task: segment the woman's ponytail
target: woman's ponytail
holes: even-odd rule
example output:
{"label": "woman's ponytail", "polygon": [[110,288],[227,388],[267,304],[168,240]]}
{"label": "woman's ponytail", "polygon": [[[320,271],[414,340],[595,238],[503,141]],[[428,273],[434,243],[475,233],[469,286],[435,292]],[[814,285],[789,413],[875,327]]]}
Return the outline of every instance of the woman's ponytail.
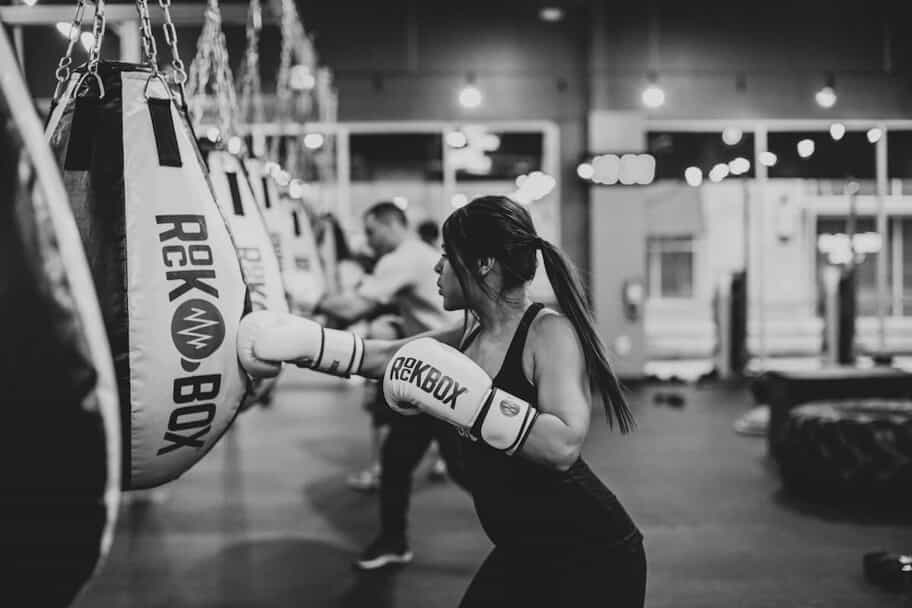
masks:
{"label": "woman's ponytail", "polygon": [[609,425],[613,425],[615,418],[621,431],[625,433],[631,430],[635,423],[634,419],[624,396],[619,382],[611,368],[607,356],[605,347],[599,336],[588,304],[585,300],[582,284],[574,267],[561,251],[544,239],[538,239],[536,243],[541,251],[545,269],[562,312],[570,320],[582,345],[592,391],[602,399]]}

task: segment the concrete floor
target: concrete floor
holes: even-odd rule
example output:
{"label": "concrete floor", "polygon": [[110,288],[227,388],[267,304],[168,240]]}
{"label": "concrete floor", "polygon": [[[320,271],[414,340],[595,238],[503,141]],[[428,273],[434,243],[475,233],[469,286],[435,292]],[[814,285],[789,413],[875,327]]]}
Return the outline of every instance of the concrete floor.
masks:
{"label": "concrete floor", "polygon": [[[128,495],[122,508],[114,545],[105,566],[74,606],[78,608],[292,607],[454,607],[491,545],[478,525],[469,497],[451,483],[433,483],[419,470],[411,513],[414,563],[395,572],[362,574],[349,565],[376,531],[376,496],[354,492],[345,487],[345,476],[368,461],[368,419],[361,407],[361,385],[322,379],[298,369],[287,369],[271,407],[247,411],[209,455],[182,478],[155,492]],[[629,437],[610,432],[601,414],[595,415],[585,453],[593,469],[613,488],[644,532],[649,563],[648,607],[793,607],[862,608],[912,606],[912,598],[882,591],[863,581],[861,555],[872,550],[912,551],[912,515],[854,513],[797,502],[781,492],[776,474],[765,457],[765,439],[738,436],[731,423],[752,406],[745,390],[665,386],[634,388],[631,398],[640,428]],[[654,403],[655,392],[682,391],[687,401],[680,409]]]}

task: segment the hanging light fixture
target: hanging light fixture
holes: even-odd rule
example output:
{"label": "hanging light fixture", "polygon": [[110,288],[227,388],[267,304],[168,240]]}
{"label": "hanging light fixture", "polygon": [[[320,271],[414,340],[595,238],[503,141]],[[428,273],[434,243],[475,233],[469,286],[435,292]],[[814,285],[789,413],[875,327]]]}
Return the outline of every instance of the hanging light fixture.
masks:
{"label": "hanging light fixture", "polygon": [[662,106],[665,101],[665,92],[658,84],[658,77],[657,73],[653,71],[648,75],[648,84],[641,94],[641,101],[647,108],[656,109]]}
{"label": "hanging light fixture", "polygon": [[481,91],[475,84],[475,78],[473,74],[468,74],[466,85],[461,89],[458,96],[460,105],[466,109],[475,109],[481,106],[483,99],[483,95]]}
{"label": "hanging light fixture", "polygon": [[835,77],[831,72],[827,72],[824,86],[815,93],[815,100],[820,107],[827,109],[832,107],[836,104],[837,98],[835,87]]}
{"label": "hanging light fixture", "polygon": [[563,20],[564,16],[564,11],[561,7],[555,6],[544,6],[539,9],[539,19],[545,22],[554,23]]}

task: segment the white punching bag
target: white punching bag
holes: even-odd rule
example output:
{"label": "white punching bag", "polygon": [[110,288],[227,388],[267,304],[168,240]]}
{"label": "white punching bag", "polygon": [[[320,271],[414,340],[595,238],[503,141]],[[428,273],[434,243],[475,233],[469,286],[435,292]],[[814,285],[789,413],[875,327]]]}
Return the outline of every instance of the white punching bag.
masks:
{"label": "white punching bag", "polygon": [[327,292],[326,277],[311,223],[309,215],[303,207],[286,199],[285,214],[289,217],[292,229],[292,236],[290,246],[291,257],[293,264],[286,274],[286,286],[293,311],[304,316],[312,315],[317,304]]}
{"label": "white punching bag", "polygon": [[148,65],[99,62],[96,75],[79,72],[73,75],[47,126],[47,135],[58,159],[96,287],[115,364],[121,408],[123,451],[123,484],[126,489],[150,488],[175,479],[203,457],[229,427],[248,389],[248,379],[236,360],[236,331],[246,305],[246,288],[231,237],[215,200],[184,108],[162,77]]}
{"label": "white punching bag", "polygon": [[[212,186],[219,205],[229,224],[237,253],[248,286],[252,310],[271,310],[283,312],[289,311],[278,260],[265,224],[263,216],[256,202],[244,164],[238,157],[224,150],[214,149],[206,153]],[[251,393],[245,402],[245,407],[258,403],[268,403],[278,378],[256,379]]]}
{"label": "white punching bag", "polygon": [[[262,214],[268,234],[277,258],[278,264],[283,280],[294,266],[294,262],[291,249],[293,234],[292,219],[285,200],[279,196],[277,185],[271,175],[266,171],[266,163],[258,159],[251,158],[245,161],[246,166],[255,198]],[[286,284],[286,298],[288,293]]]}

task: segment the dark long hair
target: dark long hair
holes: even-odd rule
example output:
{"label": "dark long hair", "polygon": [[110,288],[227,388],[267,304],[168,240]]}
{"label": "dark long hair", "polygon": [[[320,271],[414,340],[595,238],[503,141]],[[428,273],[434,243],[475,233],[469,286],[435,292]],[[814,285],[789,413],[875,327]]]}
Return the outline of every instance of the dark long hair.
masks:
{"label": "dark long hair", "polygon": [[[591,390],[603,403],[610,426],[616,418],[621,431],[627,433],[634,425],[634,420],[619,383],[609,363],[604,345],[599,337],[575,267],[558,248],[538,236],[531,217],[525,208],[505,196],[482,196],[455,211],[443,223],[443,247],[463,288],[471,281],[495,299],[504,299],[504,292],[533,280],[537,269],[536,251],[541,251],[545,269],[561,309],[570,321],[583,348]],[[503,277],[502,293],[490,294],[480,274],[479,261],[492,257],[499,262]]]}

